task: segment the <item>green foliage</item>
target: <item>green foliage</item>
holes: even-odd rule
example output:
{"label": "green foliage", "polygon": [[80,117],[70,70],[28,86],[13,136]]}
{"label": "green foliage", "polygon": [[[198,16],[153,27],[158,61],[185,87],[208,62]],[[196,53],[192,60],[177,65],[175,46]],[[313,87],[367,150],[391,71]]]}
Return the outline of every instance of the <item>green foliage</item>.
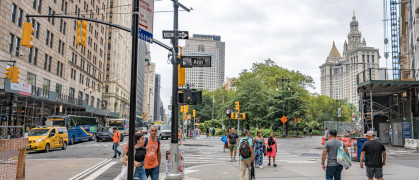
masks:
{"label": "green foliage", "polygon": [[[268,136],[270,131],[275,131],[275,135],[281,136],[283,124],[280,119],[284,114],[289,121],[285,123],[289,130],[296,129],[296,125],[293,119],[300,118],[299,129],[308,128],[315,130],[321,130],[323,121],[337,121],[337,107],[342,107],[342,117],[338,119],[340,121],[352,121],[351,117],[352,111],[356,111],[356,107],[345,100],[337,101],[329,97],[308,92],[308,88],[314,88],[314,82],[312,77],[303,74],[298,71],[289,70],[279,66],[273,60],[269,59],[262,62],[253,64],[252,68],[242,70],[239,77],[232,84],[237,90],[228,90],[220,88],[212,92],[204,90],[202,94],[202,103],[198,105],[190,107],[190,111],[197,109],[197,122],[206,124],[198,126],[204,132],[206,127],[227,128],[229,126],[237,128],[237,120],[231,120],[227,117],[225,112],[227,107],[234,107],[234,102],[240,101],[240,113],[246,113],[246,119],[240,121],[240,127],[250,127],[252,135],[257,132],[254,128],[263,129],[263,137]],[[282,78],[290,80],[288,81],[281,81]]]}

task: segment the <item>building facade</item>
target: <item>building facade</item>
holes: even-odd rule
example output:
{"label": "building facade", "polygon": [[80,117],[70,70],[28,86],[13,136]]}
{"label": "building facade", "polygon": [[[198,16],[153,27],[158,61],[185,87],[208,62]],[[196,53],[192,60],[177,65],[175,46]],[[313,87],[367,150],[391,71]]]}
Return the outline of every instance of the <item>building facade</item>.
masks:
{"label": "building facade", "polygon": [[[77,45],[76,39],[77,21],[71,19],[49,18],[30,18],[29,20],[33,25],[34,30],[32,43],[33,47],[20,47],[23,23],[27,21],[26,14],[40,15],[51,14],[65,14],[73,16],[93,18],[105,21],[109,20],[106,15],[109,10],[104,8],[108,5],[106,0],[87,1],[75,1],[61,0],[49,1],[35,0],[28,2],[17,0],[7,0],[0,3],[0,18],[4,24],[1,30],[0,58],[3,60],[8,59],[16,61],[15,65],[20,68],[18,88],[25,83],[31,87],[25,96],[20,89],[13,89],[16,85],[11,86],[9,80],[1,77],[1,91],[0,95],[2,100],[12,97],[17,106],[16,118],[21,121],[23,116],[29,124],[40,125],[40,120],[47,116],[59,114],[70,114],[96,116],[105,116],[118,117],[115,114],[101,110],[103,103],[102,97],[105,65],[107,40],[106,35],[106,26],[95,23],[88,23],[87,31],[86,47]],[[5,62],[0,62],[0,73],[4,74],[6,66],[13,63]]]}
{"label": "building facade", "polygon": [[150,122],[154,120],[154,108],[155,82],[155,65],[152,61],[151,63],[149,55],[147,59],[146,57],[145,65],[144,84],[144,97],[143,110],[145,115],[145,119]]}
{"label": "building facade", "polygon": [[200,55],[211,56],[211,67],[186,68],[186,84],[189,84],[191,88],[202,89],[207,89],[213,91],[219,88],[223,85],[225,74],[225,42],[221,42],[221,36],[211,35],[206,35],[194,34],[192,39],[186,40],[185,46],[183,49],[183,55]]}
{"label": "building facade", "polygon": [[344,44],[343,51],[343,56],[341,56],[334,43],[325,63],[320,66],[321,76],[321,94],[340,100],[346,99],[348,102],[352,103],[358,107],[359,103],[359,97],[357,91],[357,75],[362,72],[369,73],[371,72],[371,77],[380,77],[379,69],[379,50],[373,47],[368,47],[358,28],[358,22],[354,14],[350,23],[350,31]]}
{"label": "building facade", "polygon": [[161,81],[161,76],[160,74],[156,74],[155,77],[154,100],[154,121],[160,121],[161,111],[160,112],[162,104],[162,103],[160,95]]}

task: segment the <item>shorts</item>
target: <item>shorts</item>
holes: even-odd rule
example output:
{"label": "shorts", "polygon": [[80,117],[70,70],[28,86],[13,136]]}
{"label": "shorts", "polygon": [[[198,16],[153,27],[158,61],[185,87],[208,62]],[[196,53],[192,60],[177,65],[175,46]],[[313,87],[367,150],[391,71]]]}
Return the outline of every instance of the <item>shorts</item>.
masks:
{"label": "shorts", "polygon": [[376,168],[370,167],[372,168],[366,167],[366,174],[368,178],[374,178],[374,174],[375,176],[375,178],[383,178],[383,169],[381,168]]}
{"label": "shorts", "polygon": [[231,153],[233,151],[236,150],[237,150],[237,145],[235,144],[230,144],[229,148]]}

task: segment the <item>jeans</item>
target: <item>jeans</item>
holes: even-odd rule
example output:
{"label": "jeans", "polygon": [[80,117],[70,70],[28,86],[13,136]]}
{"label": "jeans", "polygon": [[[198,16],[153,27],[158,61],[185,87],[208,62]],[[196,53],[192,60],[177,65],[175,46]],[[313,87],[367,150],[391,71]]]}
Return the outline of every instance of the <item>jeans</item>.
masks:
{"label": "jeans", "polygon": [[122,153],[120,152],[119,152],[117,148],[118,148],[118,143],[113,143],[113,148],[112,148],[114,151],[114,157],[118,157],[116,156]]}
{"label": "jeans", "polygon": [[341,173],[343,169],[343,166],[342,165],[339,165],[335,166],[327,166],[326,171],[326,180],[340,180],[341,178]]}
{"label": "jeans", "polygon": [[140,166],[142,167],[137,167],[135,168],[134,179],[145,180],[147,180],[147,177],[145,171],[144,166]]}
{"label": "jeans", "polygon": [[151,176],[151,180],[159,180],[159,165],[151,169],[145,169],[145,171],[147,178],[150,176]]}

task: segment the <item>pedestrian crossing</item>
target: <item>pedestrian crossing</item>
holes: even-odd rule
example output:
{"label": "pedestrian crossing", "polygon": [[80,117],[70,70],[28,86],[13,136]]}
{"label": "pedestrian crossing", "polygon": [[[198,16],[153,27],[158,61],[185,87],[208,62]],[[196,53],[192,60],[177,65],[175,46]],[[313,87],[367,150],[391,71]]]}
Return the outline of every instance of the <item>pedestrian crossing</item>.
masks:
{"label": "pedestrian crossing", "polygon": [[[76,149],[83,148],[100,147],[112,147],[113,145],[113,143],[111,142],[85,142],[83,143],[84,142],[68,146],[67,149]],[[123,146],[122,147],[126,145],[128,143],[126,142],[121,142],[119,146],[119,147]]]}

